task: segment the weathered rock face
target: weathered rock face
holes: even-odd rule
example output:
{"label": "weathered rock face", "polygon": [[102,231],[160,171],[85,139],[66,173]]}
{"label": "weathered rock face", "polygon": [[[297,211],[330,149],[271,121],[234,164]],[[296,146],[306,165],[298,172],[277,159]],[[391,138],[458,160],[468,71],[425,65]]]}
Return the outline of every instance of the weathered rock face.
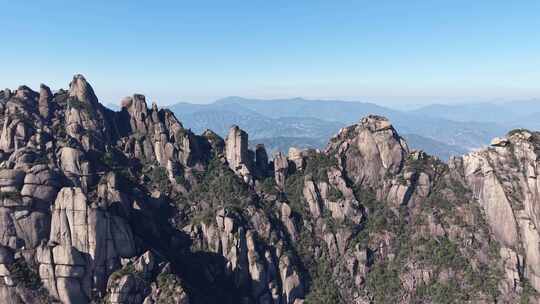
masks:
{"label": "weathered rock face", "polygon": [[251,184],[253,183],[253,152],[248,150],[248,136],[246,132],[242,130],[237,126],[232,126],[226,140],[226,146],[225,148],[226,158],[230,168],[240,176],[243,178],[246,183]]}
{"label": "weathered rock face", "polygon": [[[90,298],[92,289],[102,290],[105,286],[109,274],[117,268],[121,257],[130,257],[135,255],[135,247],[132,233],[130,228],[122,218],[112,215],[97,208],[89,206],[85,195],[80,188],[62,188],[57,197],[52,216],[51,231],[48,248],[42,250],[47,251],[53,250],[49,258],[46,254],[38,255],[38,260],[41,264],[40,268],[55,269],[47,274],[50,283],[46,285],[50,293],[67,302],[76,297],[78,302]],[[68,289],[76,285],[76,295],[73,291],[58,289],[62,287],[51,288],[60,281],[64,281]]]}
{"label": "weathered rock face", "polygon": [[[120,267],[122,259],[141,255],[141,240],[135,237],[129,221],[135,205],[142,216],[149,217],[153,211],[143,204],[150,201],[150,193],[133,194],[134,187],[126,194],[125,179],[109,171],[121,161],[125,167],[126,159],[120,157],[116,143],[111,141],[120,131],[114,116],[119,114],[110,112],[99,103],[92,88],[81,75],[76,75],[70,85],[70,90],[52,94],[48,86],[42,85],[38,94],[26,87],[20,87],[15,94],[2,94],[2,114],[3,126],[0,138],[0,148],[4,154],[0,166],[0,230],[1,276],[7,285],[0,284],[0,303],[49,303],[56,300],[66,303],[87,303],[105,295],[108,277]],[[181,124],[172,116],[166,113],[157,122],[164,123],[167,134]],[[157,218],[150,217],[142,231],[138,226],[139,233],[163,235],[161,228],[151,222]],[[151,146],[151,156],[156,154]]]}
{"label": "weathered rock face", "polygon": [[242,224],[238,214],[234,214],[222,209],[218,211],[214,221],[196,226],[188,226],[186,230],[196,240],[198,248],[206,248],[211,251],[222,254],[226,258],[225,273],[231,277],[239,289],[247,288],[250,292],[244,296],[245,301],[253,301],[257,303],[292,303],[304,297],[304,287],[297,269],[290,261],[284,250],[284,244],[280,240],[272,246],[258,238],[269,240],[276,237],[272,234],[283,232],[275,230],[264,214],[254,208],[249,208],[252,224],[251,228]]}
{"label": "weathered rock face", "polygon": [[125,127],[124,134],[130,137],[125,143],[123,150],[131,156],[139,159],[143,159],[148,162],[154,161],[158,162],[161,166],[175,168],[189,166],[196,166],[201,160],[200,155],[205,154],[208,147],[199,142],[202,140],[189,131],[184,129],[182,125],[169,110],[158,110],[155,103],[150,110],[147,107],[145,96],[136,93],[133,97],[127,97],[122,102],[123,113],[121,112],[121,119],[128,119],[129,125]]}
{"label": "weathered rock face", "polygon": [[386,118],[371,115],[365,118],[358,124],[342,129],[338,135],[332,138],[327,148],[327,153],[335,153],[340,164],[344,169],[344,175],[356,187],[374,189],[377,200],[390,202],[396,206],[407,205],[414,206],[426,199],[432,186],[432,181],[435,173],[430,170],[423,172],[415,168],[416,164],[429,163],[431,158],[421,151],[410,152],[406,144]]}
{"label": "weathered rock face", "polygon": [[304,166],[304,157],[303,152],[299,149],[293,147],[289,149],[288,154],[288,159],[292,161],[295,165],[295,169],[301,170]]}
{"label": "weathered rock face", "polygon": [[59,171],[60,170],[52,169],[47,165],[41,163],[30,168],[24,177],[24,183],[21,190],[22,199],[25,204],[40,210],[45,211],[49,210],[51,203],[54,202],[57,193],[62,184],[62,177]]}
{"label": "weathered rock face", "polygon": [[41,83],[40,88],[39,99],[38,103],[39,111],[40,115],[45,119],[49,119],[50,106],[50,102],[52,98],[52,94],[50,88],[47,86]]}
{"label": "weathered rock face", "polygon": [[26,117],[21,115],[15,114],[20,111],[24,111],[21,107],[11,106],[11,103],[8,102],[6,109],[7,114],[4,120],[3,128],[0,137],[0,149],[4,151],[9,153],[19,149],[25,146],[26,142],[30,139],[33,134],[33,130],[28,127]]}
{"label": "weathered rock face", "polygon": [[[39,293],[38,301],[47,302],[55,299],[65,303],[88,303],[106,296],[114,303],[159,303],[173,299],[177,303],[190,303],[191,298],[183,287],[178,268],[182,258],[183,231],[158,222],[173,196],[185,196],[201,182],[198,177],[212,157],[225,166],[225,142],[210,130],[199,137],[185,129],[170,111],[158,109],[155,104],[148,110],[144,96],[138,95],[123,100],[123,111],[114,113],[100,105],[93,89],[82,75],[75,75],[68,91],[61,90],[54,94],[43,84],[38,94],[26,87],[19,88],[15,94],[5,91],[2,96],[3,128],[0,140],[4,158],[0,171],[0,191],[2,195],[0,214],[0,226],[3,230],[1,248],[6,248],[0,266],[5,268],[1,275],[9,285],[2,287],[1,300],[7,303],[27,302],[28,294]],[[263,225],[259,230],[245,227],[247,234],[237,240],[245,246],[237,247],[238,252],[216,251],[231,261],[229,273],[237,273],[236,267],[251,271],[249,275],[238,275],[233,288],[241,289],[261,281],[246,294],[251,299],[277,299],[283,303],[291,303],[305,295],[297,268],[276,250],[258,252],[265,243],[257,240],[259,233],[269,237],[271,226],[266,214],[254,210],[254,217]],[[241,149],[247,158],[239,158],[246,168],[235,173],[252,179],[252,172],[261,177],[269,175],[268,157],[262,146],[255,153]],[[35,286],[26,286],[28,278],[15,277],[11,271],[15,253],[17,260],[27,264],[38,279]],[[160,251],[160,267],[147,253],[143,254],[145,247]],[[193,291],[195,303],[208,303],[207,296]],[[244,179],[239,181],[239,187],[245,187]],[[238,298],[231,293],[231,304]],[[120,176],[111,171],[122,171]],[[44,288],[38,289],[39,281]]]}
{"label": "weathered rock face", "polygon": [[387,119],[382,117],[372,115],[365,118],[358,124],[342,129],[337,136],[331,139],[331,142],[327,148],[327,151],[335,151],[342,156],[343,165],[350,173],[351,177],[356,184],[364,185],[375,187],[383,180],[386,174],[395,175],[401,171],[409,151],[405,141],[400,137]]}
{"label": "weathered rock face", "polygon": [[230,167],[233,171],[238,170],[241,165],[246,165],[248,162],[248,136],[246,132],[242,130],[237,126],[233,126],[230,130],[228,136],[226,140],[226,157]]}
{"label": "weathered rock face", "polygon": [[68,104],[65,115],[66,123],[66,133],[77,140],[83,146],[85,150],[103,150],[106,142],[110,141],[110,134],[111,130],[109,125],[105,118],[104,110],[103,106],[99,103],[93,89],[82,75],[75,75],[70,84],[68,99]]}
{"label": "weathered rock face", "polygon": [[537,179],[539,172],[540,137],[538,133],[534,133],[524,130],[510,132],[507,138],[498,138],[494,140],[489,148],[452,160],[451,165],[461,173],[486,214],[488,223],[496,238],[501,244],[501,255],[505,257],[506,291],[515,291],[523,286],[518,283],[526,279],[534,289],[540,290],[540,235],[536,228],[539,224],[540,208],[540,185]]}
{"label": "weathered rock face", "polygon": [[[293,162],[297,172],[288,171],[287,175],[277,173],[284,167],[279,155],[274,160],[277,183],[282,185],[287,199],[302,221],[290,221],[289,215],[281,216],[283,222],[293,236],[309,246],[306,254],[305,244],[300,249],[303,253],[300,258],[308,264],[315,259],[319,268],[309,270],[315,279],[310,282],[308,301],[355,303],[407,303],[442,302],[442,298],[420,293],[443,284],[456,297],[465,297],[479,303],[497,300],[511,302],[520,297],[520,291],[507,290],[501,275],[505,268],[505,256],[496,249],[498,242],[485,224],[480,207],[463,179],[442,162],[419,151],[410,152],[404,142],[386,119],[370,115],[358,124],[347,128],[333,138],[325,152],[312,151],[291,153],[288,157],[299,159]],[[436,258],[438,250],[453,253],[442,259]],[[474,273],[473,277],[467,277],[466,271]],[[497,279],[489,283],[488,276]]]}
{"label": "weathered rock face", "polygon": [[268,160],[268,155],[265,148],[263,144],[259,144],[256,146],[255,155],[255,166],[256,176],[262,178],[262,177],[266,177],[269,173]]}
{"label": "weathered rock face", "polygon": [[[109,303],[142,303],[146,304],[163,303],[167,303],[190,304],[189,297],[183,288],[181,282],[175,275],[171,273],[170,264],[162,262],[152,251],[148,251],[139,257],[131,259],[125,263],[123,267],[112,275],[109,279],[108,285]],[[155,281],[155,283],[150,284],[151,281]]]}
{"label": "weathered rock face", "polygon": [[275,179],[276,184],[283,190],[285,185],[285,182],[287,174],[289,167],[289,165],[287,157],[285,156],[280,152],[275,155],[273,162],[274,165]]}
{"label": "weathered rock face", "polygon": [[152,115],[149,115],[146,101],[144,95],[136,94],[131,97],[126,97],[122,102],[122,108],[126,109],[129,114],[129,122],[131,130],[135,130],[140,133],[145,135],[148,134],[153,135],[154,131],[154,124],[152,120]]}
{"label": "weathered rock face", "polygon": [[69,97],[75,98],[78,101],[87,103],[91,106],[98,106],[98,99],[94,92],[93,88],[87,82],[83,75],[77,74],[73,78],[69,86]]}
{"label": "weathered rock face", "polygon": [[122,111],[114,112],[100,105],[92,87],[82,75],[75,75],[68,90],[53,92],[43,84],[38,93],[25,86],[0,92],[0,303],[215,303],[292,304],[311,303],[514,303],[527,300],[539,302],[535,290],[540,290],[540,236],[537,231],[540,218],[538,174],[539,134],[523,131],[512,132],[507,138],[495,139],[491,148],[454,159],[448,165],[420,151],[411,151],[386,118],[371,115],[333,137],[325,151],[291,149],[287,155],[277,154],[270,163],[263,145],[249,151],[247,133],[234,126],[225,141],[209,129],[199,136],[184,128],[171,111],[148,105],[144,95],[136,94],[122,100]]}

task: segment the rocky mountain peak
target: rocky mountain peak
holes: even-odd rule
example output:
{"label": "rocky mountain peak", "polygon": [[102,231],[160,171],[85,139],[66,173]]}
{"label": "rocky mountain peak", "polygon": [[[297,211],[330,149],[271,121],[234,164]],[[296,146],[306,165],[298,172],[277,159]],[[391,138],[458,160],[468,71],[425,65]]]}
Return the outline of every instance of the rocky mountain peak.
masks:
{"label": "rocky mountain peak", "polygon": [[527,142],[536,145],[540,145],[540,134],[539,132],[535,132],[525,129],[516,129],[511,131],[507,134],[507,136],[508,140],[515,143],[522,142]]}
{"label": "rocky mountain peak", "polygon": [[493,138],[490,145],[494,147],[507,147],[513,145],[527,144],[540,145],[540,132],[533,132],[526,129],[514,129],[507,133],[506,137],[497,137]]}
{"label": "rocky mountain peak", "polygon": [[498,303],[537,302],[540,289],[540,236],[539,165],[536,133],[522,130],[511,132],[506,138],[494,140],[492,147],[452,160],[448,165],[421,151],[412,151],[386,118],[370,115],[332,137],[325,151],[290,149],[288,154],[278,153],[270,160],[263,145],[249,149],[248,134],[238,126],[232,126],[225,141],[209,129],[199,136],[184,127],[171,111],[148,105],[144,95],[135,94],[122,100],[122,110],[117,112],[103,108],[85,77],[75,75],[68,91],[60,90],[53,94],[47,86],[40,86],[39,94],[26,87],[0,95],[0,299],[1,303],[96,303],[105,301],[130,304],[176,303],[185,304],[213,303],[288,304],[317,303]]}
{"label": "rocky mountain peak", "polygon": [[341,129],[330,141],[331,143],[329,148],[335,147],[341,145],[345,142],[350,143],[356,140],[363,140],[366,134],[370,134],[369,137],[371,137],[382,143],[388,141],[399,144],[404,154],[407,154],[409,150],[405,141],[401,138],[388,119],[384,117],[376,115],[369,115],[361,119],[360,123]]}
{"label": "rocky mountain peak", "polygon": [[505,138],[494,138],[488,148],[473,152],[462,157],[452,160],[450,165],[462,174],[472,193],[485,212],[487,221],[495,237],[501,243],[500,254],[504,262],[504,279],[501,284],[505,294],[520,292],[522,287],[514,284],[519,277],[524,278],[529,286],[536,290],[540,290],[540,259],[538,253],[540,249],[538,242],[540,236],[536,228],[540,223],[540,197],[538,181],[539,174],[540,144],[538,133],[522,129],[517,129],[509,132]]}
{"label": "rocky mountain peak", "polygon": [[94,92],[94,91],[90,84],[86,80],[84,76],[80,74],[75,74],[73,78],[69,85],[69,96],[77,99],[78,101],[87,103],[94,106],[98,104],[98,99]]}
{"label": "rocky mountain peak", "polygon": [[376,115],[369,115],[366,117],[362,118],[360,123],[362,127],[368,129],[372,132],[376,132],[380,131],[389,130],[389,129],[394,130],[392,125],[389,120],[385,117],[380,116]]}
{"label": "rocky mountain peak", "polygon": [[109,139],[112,136],[111,131],[110,121],[105,118],[105,108],[99,103],[92,87],[81,74],[76,74],[73,78],[69,85],[67,107],[65,111],[66,131],[71,137],[76,139],[86,150],[99,149],[103,149]]}
{"label": "rocky mountain peak", "polygon": [[135,94],[131,97],[127,97],[122,100],[121,105],[122,108],[126,108],[130,113],[141,113],[146,114],[148,110],[145,96],[141,94]]}
{"label": "rocky mountain peak", "polygon": [[48,119],[49,117],[50,106],[49,104],[53,96],[53,95],[49,87],[44,84],[40,84],[39,100],[38,103],[39,108],[39,112],[43,118]]}
{"label": "rocky mountain peak", "polygon": [[8,88],[3,89],[5,90],[0,91],[0,100],[9,100],[7,99],[11,98],[11,94],[12,94],[10,89]]}
{"label": "rocky mountain peak", "polygon": [[46,85],[42,83],[41,85],[40,83],[40,91],[39,93],[40,99],[44,99],[48,100],[48,99],[52,98],[53,95],[50,88]]}
{"label": "rocky mountain peak", "polygon": [[235,125],[230,127],[229,133],[226,139],[226,145],[225,150],[226,154],[226,158],[230,168],[238,174],[243,177],[246,182],[251,183],[253,172],[253,157],[254,155],[252,151],[248,150],[248,134],[237,126]]}
{"label": "rocky mountain peak", "polygon": [[331,139],[329,144],[326,149],[326,153],[337,153],[342,166],[354,172],[354,182],[374,186],[387,174],[399,174],[409,153],[408,147],[405,141],[397,132],[386,118],[374,115],[371,115],[364,118],[357,124],[341,129],[337,135]]}
{"label": "rocky mountain peak", "polygon": [[20,99],[23,100],[35,100],[38,95],[38,93],[37,93],[27,86],[25,85],[21,85],[23,86],[19,86],[15,93],[15,97]]}

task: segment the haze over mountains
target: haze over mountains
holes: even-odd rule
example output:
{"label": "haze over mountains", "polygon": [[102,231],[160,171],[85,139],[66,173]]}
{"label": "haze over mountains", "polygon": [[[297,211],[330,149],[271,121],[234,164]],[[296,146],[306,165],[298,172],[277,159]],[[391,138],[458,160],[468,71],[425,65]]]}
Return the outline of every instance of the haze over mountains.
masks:
{"label": "haze over mountains", "polygon": [[536,100],[501,103],[476,103],[445,105],[441,104],[429,105],[409,111],[401,111],[372,103],[331,100],[311,100],[300,98],[266,100],[237,97],[227,97],[208,104],[197,104],[182,102],[168,106],[184,123],[196,133],[200,133],[207,129],[212,129],[224,137],[232,124],[239,125],[250,134],[250,144],[264,143],[270,151],[287,151],[290,146],[319,148],[324,146],[327,138],[337,133],[340,128],[357,122],[358,118],[371,114],[382,115],[392,120],[394,125],[401,130],[403,135],[414,149],[420,149],[446,160],[453,155],[460,155],[487,145],[493,137],[504,135],[509,129],[520,128],[539,129],[540,125],[534,118],[540,111],[540,102]]}
{"label": "haze over mountains", "polygon": [[529,128],[538,128],[540,125],[537,118],[540,113],[540,99],[527,100],[499,103],[494,102],[474,103],[469,103],[452,105],[436,104],[425,106],[412,112],[418,114],[439,117],[451,120],[465,122],[469,121],[488,122],[493,122],[516,127]]}

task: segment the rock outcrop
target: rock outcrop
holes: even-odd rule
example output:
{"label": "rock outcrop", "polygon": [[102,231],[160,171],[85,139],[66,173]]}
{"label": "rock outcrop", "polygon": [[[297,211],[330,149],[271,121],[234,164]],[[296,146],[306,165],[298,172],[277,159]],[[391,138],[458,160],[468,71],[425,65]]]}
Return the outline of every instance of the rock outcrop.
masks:
{"label": "rock outcrop", "polygon": [[274,167],[274,171],[275,181],[278,186],[283,190],[285,186],[285,183],[287,175],[289,169],[289,165],[288,158],[285,156],[280,152],[278,152],[275,156],[273,161]]}
{"label": "rock outcrop", "polygon": [[66,133],[71,137],[76,139],[83,147],[86,151],[94,149],[100,151],[104,149],[106,142],[110,141],[110,127],[108,122],[105,118],[104,107],[98,101],[93,89],[82,75],[75,75],[69,86],[69,90],[66,110],[65,115],[65,124]]}
{"label": "rock outcrop", "polygon": [[397,175],[402,169],[409,151],[405,141],[400,137],[387,119],[383,117],[373,115],[362,119],[361,123],[342,129],[332,140],[326,151],[336,151],[342,158],[343,166],[350,172],[351,178],[356,184],[376,187],[380,182],[384,180],[385,175]]}
{"label": "rock outcrop", "polygon": [[135,94],[122,100],[122,110],[114,112],[101,105],[91,85],[80,75],[75,75],[68,90],[52,91],[42,84],[38,93],[25,86],[0,92],[0,303],[179,303],[183,304],[218,303],[281,304],[322,303],[496,303],[538,302],[540,288],[539,175],[540,134],[523,130],[512,131],[506,138],[494,139],[491,147],[444,163],[421,151],[412,151],[385,117],[371,115],[344,129],[332,138],[324,151],[291,149],[287,155],[278,152],[270,161],[263,145],[248,149],[248,135],[237,126],[232,127],[225,141],[209,129],[199,136],[184,127],[171,111],[148,105],[144,95]]}
{"label": "rock outcrop", "polygon": [[39,111],[40,115],[45,119],[49,119],[50,108],[50,104],[49,104],[53,96],[49,87],[41,83],[40,88],[39,99],[38,103]]}
{"label": "rock outcrop", "polygon": [[[240,176],[243,178],[246,183],[251,184],[253,183],[253,152],[248,149],[248,134],[237,126],[232,126],[226,139],[226,148],[225,146],[226,157],[229,167]],[[262,166],[261,162],[262,158],[259,161],[259,166]],[[261,151],[259,151],[259,157],[261,157]]]}
{"label": "rock outcrop", "polygon": [[522,289],[524,280],[535,290],[540,290],[540,235],[537,229],[539,224],[540,188],[537,179],[539,172],[540,134],[524,130],[516,130],[509,133],[507,138],[497,138],[492,141],[491,147],[452,160],[450,165],[460,172],[486,214],[487,221],[496,238],[501,243],[500,254],[504,257],[505,281],[504,289],[507,293],[518,292]]}

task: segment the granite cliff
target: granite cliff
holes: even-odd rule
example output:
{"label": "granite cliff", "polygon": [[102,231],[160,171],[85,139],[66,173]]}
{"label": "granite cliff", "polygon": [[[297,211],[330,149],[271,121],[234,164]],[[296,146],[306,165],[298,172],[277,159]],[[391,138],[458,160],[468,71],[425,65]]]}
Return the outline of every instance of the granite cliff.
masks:
{"label": "granite cliff", "polygon": [[225,140],[209,129],[198,135],[185,128],[171,111],[148,105],[144,96],[136,94],[121,101],[121,111],[112,111],[100,104],[92,87],[82,75],[75,75],[67,90],[52,91],[42,84],[38,93],[26,86],[0,92],[0,303],[251,303],[255,304],[352,303],[539,303],[540,283],[540,186],[539,181],[540,134],[517,129],[504,138],[495,139],[489,148],[444,162],[423,152],[412,150],[385,117],[370,115],[339,131],[322,151],[291,149],[288,154],[268,155],[262,144],[250,151],[247,134],[238,126],[232,126]]}

